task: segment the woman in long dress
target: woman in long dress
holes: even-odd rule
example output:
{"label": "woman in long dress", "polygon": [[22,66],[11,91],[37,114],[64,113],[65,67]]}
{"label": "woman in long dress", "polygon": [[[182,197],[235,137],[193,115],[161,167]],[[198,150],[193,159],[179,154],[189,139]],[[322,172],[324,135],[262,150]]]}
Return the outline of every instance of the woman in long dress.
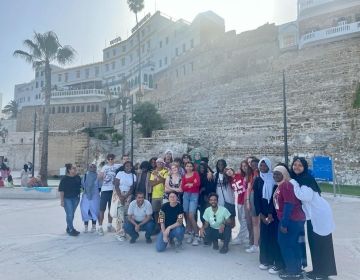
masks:
{"label": "woman in long dress", "polygon": [[25,164],[22,171],[21,172],[21,187],[26,187],[28,186],[29,176],[29,171],[28,166],[29,165]]}

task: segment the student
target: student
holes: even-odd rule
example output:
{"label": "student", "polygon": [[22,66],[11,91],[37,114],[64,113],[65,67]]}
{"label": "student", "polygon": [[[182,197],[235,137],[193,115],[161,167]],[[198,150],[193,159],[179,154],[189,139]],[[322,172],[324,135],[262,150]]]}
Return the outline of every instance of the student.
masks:
{"label": "student", "polygon": [[306,277],[310,279],[318,279],[316,280],[328,279],[328,276],[337,275],[336,265],[332,237],[332,233],[335,227],[331,208],[327,201],[322,197],[320,188],[314,178],[309,174],[307,161],[302,157],[295,157],[291,166],[291,176],[299,184],[294,184],[294,188],[295,196],[302,201],[302,206],[306,216],[307,224],[307,233],[311,256],[312,261],[313,271],[306,273]]}
{"label": "student", "polygon": [[61,179],[58,190],[60,193],[60,199],[61,205],[64,209],[66,214],[66,221],[67,225],[66,232],[71,236],[77,236],[80,232],[75,229],[73,225],[74,216],[75,212],[80,200],[81,180],[80,176],[77,173],[77,168],[70,163],[65,164],[66,171],[66,175]]}

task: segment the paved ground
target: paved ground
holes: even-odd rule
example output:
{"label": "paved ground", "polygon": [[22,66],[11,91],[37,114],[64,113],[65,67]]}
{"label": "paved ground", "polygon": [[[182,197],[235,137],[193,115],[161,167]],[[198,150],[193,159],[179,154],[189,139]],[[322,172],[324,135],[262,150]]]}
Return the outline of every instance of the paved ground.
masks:
{"label": "paved ground", "polygon": [[[154,244],[145,244],[143,235],[136,244],[120,243],[114,239],[112,234],[107,234],[102,237],[92,234],[81,234],[77,237],[69,237],[64,233],[65,227],[64,213],[57,200],[8,200],[2,199],[0,203],[1,222],[0,227],[0,280],[7,280],[22,279],[26,280],[95,279],[182,279],[212,279],[219,280],[242,279],[246,280],[275,279],[280,279],[258,269],[258,256],[254,254],[246,254],[242,246],[232,246],[228,255],[222,255],[209,248],[201,246],[197,247],[186,245],[183,251],[177,253],[171,249],[163,253],[155,253]],[[329,199],[334,211],[337,228],[334,236],[335,250],[339,276],[333,279],[350,280],[360,280],[360,227],[359,223],[360,199],[349,198]],[[76,225],[78,229],[82,229],[79,209],[76,214]]]}

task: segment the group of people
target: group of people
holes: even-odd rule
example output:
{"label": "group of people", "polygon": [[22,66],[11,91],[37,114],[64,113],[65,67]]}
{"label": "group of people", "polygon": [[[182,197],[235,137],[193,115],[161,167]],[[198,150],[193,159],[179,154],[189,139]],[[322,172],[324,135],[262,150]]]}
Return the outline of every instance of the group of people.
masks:
{"label": "group of people", "polygon": [[12,177],[10,168],[3,162],[0,165],[0,187],[12,187],[13,185],[13,179]]}
{"label": "group of people", "polygon": [[[62,178],[59,187],[61,203],[66,213],[67,233],[72,236],[77,236],[80,232],[73,227],[74,214],[79,202],[84,223],[84,232],[96,232],[100,235],[104,235],[103,223],[106,209],[108,209],[108,217],[107,232],[115,232],[115,237],[122,243],[129,237],[129,243],[136,243],[141,231],[145,231],[145,243],[152,243],[152,236],[156,235],[156,250],[160,252],[165,251],[167,246],[181,248],[186,235],[186,243],[196,246],[202,243],[224,254],[228,252],[230,244],[242,244],[247,246],[246,253],[259,253],[259,268],[273,274],[278,274],[281,279],[303,279],[303,269],[307,266],[305,244],[305,222],[307,229],[307,237],[311,255],[313,270],[305,274],[308,279],[324,279],[337,274],[332,239],[334,225],[331,208],[321,194],[320,188],[309,172],[307,161],[300,157],[295,157],[289,169],[285,164],[278,163],[273,170],[271,162],[268,158],[259,159],[250,157],[240,163],[239,168],[228,167],[226,161],[221,159],[216,162],[215,170],[210,169],[207,158],[202,158],[200,153],[195,153],[194,162],[189,154],[185,154],[180,158],[173,158],[172,151],[166,151],[164,157],[154,158],[143,162],[135,168],[127,155],[123,155],[120,163],[115,163],[115,154],[108,154],[98,173],[96,164],[90,164],[82,179],[77,173],[76,167],[71,164],[66,164],[66,176]],[[232,239],[232,230],[237,217],[240,227],[239,234]],[[222,247],[218,246],[222,239]],[[89,230],[90,219],[92,224]]]}

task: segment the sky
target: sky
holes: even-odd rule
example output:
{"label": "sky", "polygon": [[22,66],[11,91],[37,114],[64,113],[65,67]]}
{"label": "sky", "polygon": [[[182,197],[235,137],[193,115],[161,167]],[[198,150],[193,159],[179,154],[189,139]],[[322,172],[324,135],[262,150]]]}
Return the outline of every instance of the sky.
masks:
{"label": "sky", "polygon": [[[68,67],[95,62],[102,60],[102,49],[109,45],[109,41],[119,36],[125,39],[131,34],[130,30],[135,24],[135,16],[129,11],[126,0],[0,0],[0,36],[1,40],[0,57],[0,93],[3,93],[3,108],[13,97],[14,85],[31,81],[34,77],[34,72],[30,65],[20,58],[13,57],[13,52],[18,49],[24,50],[22,43],[25,39],[32,39],[34,31],[41,33],[52,30],[58,35],[61,45],[71,45],[77,52],[76,60]],[[145,8],[139,15],[140,19],[149,12],[153,14],[157,9],[175,19],[182,18],[191,22],[198,13],[211,10],[224,18],[226,31],[234,29],[238,33],[256,28],[266,23],[282,24],[296,19],[296,0],[145,0]]]}

